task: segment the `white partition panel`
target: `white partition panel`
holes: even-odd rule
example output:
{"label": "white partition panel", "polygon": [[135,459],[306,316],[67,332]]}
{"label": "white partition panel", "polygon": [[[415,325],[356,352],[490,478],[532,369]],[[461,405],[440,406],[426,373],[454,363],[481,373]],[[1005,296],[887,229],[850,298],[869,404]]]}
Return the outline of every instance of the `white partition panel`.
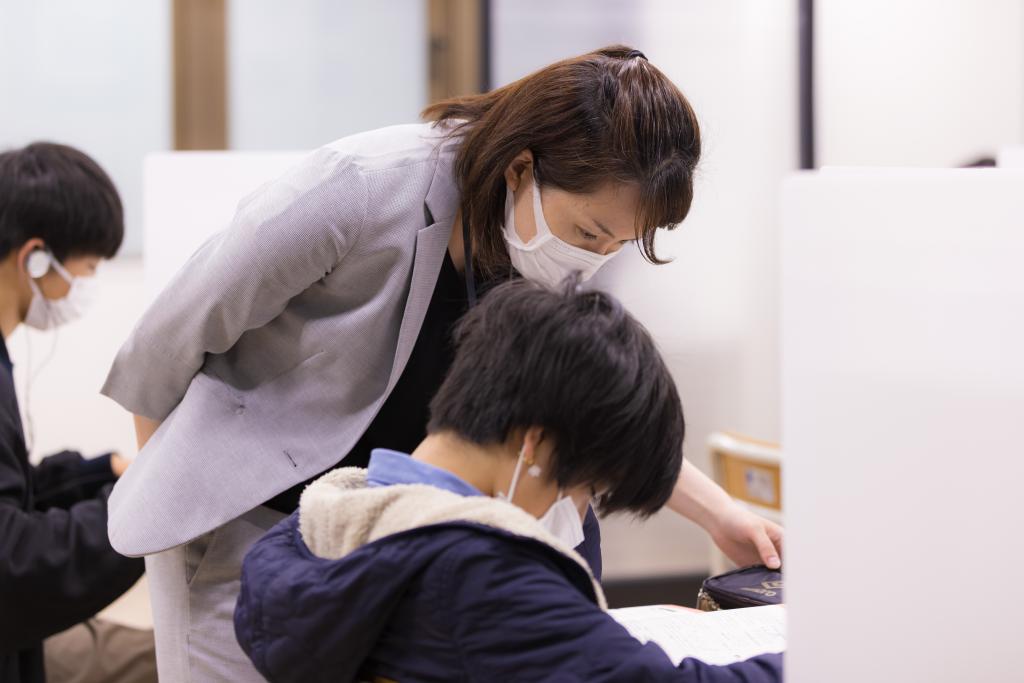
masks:
{"label": "white partition panel", "polygon": [[148,155],[144,169],[144,259],[146,300],[151,301],[204,241],[229,225],[239,200],[264,183],[277,177],[303,157],[305,152],[172,152]]}
{"label": "white partition panel", "polygon": [[1024,555],[1021,527],[1024,480],[1024,229],[1024,170],[907,170],[799,175],[786,182],[783,193],[782,284],[782,438],[787,456],[784,478],[787,528],[788,679],[791,683],[1004,682],[1024,680],[1021,652],[1024,593],[1016,586]]}
{"label": "white partition panel", "polygon": [[1001,168],[1024,168],[1024,146],[1013,146],[1000,149],[997,156],[997,166]]}

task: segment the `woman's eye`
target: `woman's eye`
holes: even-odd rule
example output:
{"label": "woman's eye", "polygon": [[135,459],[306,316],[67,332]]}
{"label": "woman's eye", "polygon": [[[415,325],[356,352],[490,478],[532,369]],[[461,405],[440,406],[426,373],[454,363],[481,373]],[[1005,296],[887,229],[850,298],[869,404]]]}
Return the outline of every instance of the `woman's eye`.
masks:
{"label": "woman's eye", "polygon": [[596,240],[597,236],[581,228],[578,228],[584,239],[589,241],[592,240]]}

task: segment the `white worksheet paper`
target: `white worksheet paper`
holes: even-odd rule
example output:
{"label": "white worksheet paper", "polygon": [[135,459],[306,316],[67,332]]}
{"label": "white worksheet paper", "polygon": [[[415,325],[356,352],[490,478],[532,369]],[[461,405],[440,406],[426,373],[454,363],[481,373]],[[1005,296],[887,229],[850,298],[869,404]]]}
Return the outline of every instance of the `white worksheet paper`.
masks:
{"label": "white worksheet paper", "polygon": [[609,610],[609,614],[627,629],[640,642],[653,642],[660,646],[677,666],[686,657],[693,657],[710,664],[730,664],[764,653],[781,652],[785,650],[785,607],[778,605],[709,612],[695,612],[668,606],[645,606]]}

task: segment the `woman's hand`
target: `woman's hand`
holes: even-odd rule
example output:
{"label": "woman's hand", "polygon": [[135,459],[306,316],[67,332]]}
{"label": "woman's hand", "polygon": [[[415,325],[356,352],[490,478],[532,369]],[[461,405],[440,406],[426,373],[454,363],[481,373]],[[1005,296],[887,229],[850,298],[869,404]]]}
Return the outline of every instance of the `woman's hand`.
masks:
{"label": "woman's hand", "polygon": [[118,478],[122,476],[130,464],[130,461],[124,458],[117,453],[112,453],[110,457],[110,464],[112,472]]}
{"label": "woman's hand", "polygon": [[707,531],[717,545],[730,560],[740,566],[761,563],[773,569],[781,566],[782,550],[784,531],[781,526],[755,514],[734,501],[724,490],[688,461],[684,461],[683,468],[668,507],[698,524]]}
{"label": "woman's hand", "polygon": [[756,514],[732,501],[730,509],[721,512],[706,529],[720,550],[737,566],[744,566],[754,564],[763,564],[772,569],[778,569],[781,565],[783,538],[784,532],[781,526]]}
{"label": "woman's hand", "polygon": [[138,449],[141,450],[149,439],[157,430],[162,423],[140,415],[133,415],[136,432]]}

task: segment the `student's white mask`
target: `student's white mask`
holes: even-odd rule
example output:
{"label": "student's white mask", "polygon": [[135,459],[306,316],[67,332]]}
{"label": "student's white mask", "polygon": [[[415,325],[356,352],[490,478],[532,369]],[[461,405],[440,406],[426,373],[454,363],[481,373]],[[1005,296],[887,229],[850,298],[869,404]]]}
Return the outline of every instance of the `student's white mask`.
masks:
{"label": "student's white mask", "polygon": [[[560,489],[557,499],[538,521],[550,533],[571,548],[575,548],[581,544],[585,538],[581,516],[572,498],[564,495]],[[524,460],[525,445],[520,451],[507,495],[499,492],[497,497],[511,503],[516,489]],[[541,468],[535,464],[528,468],[528,474],[532,477],[539,477],[541,473]]]}
{"label": "student's white mask", "polygon": [[575,548],[584,542],[585,536],[581,516],[572,498],[564,495],[560,492],[557,500],[539,520],[540,524],[546,528],[550,533],[561,540],[570,548]]}
{"label": "student's white mask", "polygon": [[[94,277],[74,277],[48,252],[39,251],[30,256],[36,263],[29,262],[29,284],[33,295],[24,321],[26,325],[41,330],[49,330],[71,322],[81,317],[95,299],[96,290]],[[52,268],[70,285],[69,293],[61,299],[51,300],[45,297],[35,280],[42,277]],[[43,258],[49,259],[44,265]]]}
{"label": "student's white mask", "polygon": [[602,255],[568,244],[554,235],[546,222],[542,208],[539,186],[534,178],[531,189],[536,235],[527,243],[523,242],[515,228],[514,194],[511,189],[507,189],[505,213],[504,235],[512,265],[527,279],[555,289],[571,272],[579,271],[583,280],[590,279],[600,267],[614,256],[616,252]]}

